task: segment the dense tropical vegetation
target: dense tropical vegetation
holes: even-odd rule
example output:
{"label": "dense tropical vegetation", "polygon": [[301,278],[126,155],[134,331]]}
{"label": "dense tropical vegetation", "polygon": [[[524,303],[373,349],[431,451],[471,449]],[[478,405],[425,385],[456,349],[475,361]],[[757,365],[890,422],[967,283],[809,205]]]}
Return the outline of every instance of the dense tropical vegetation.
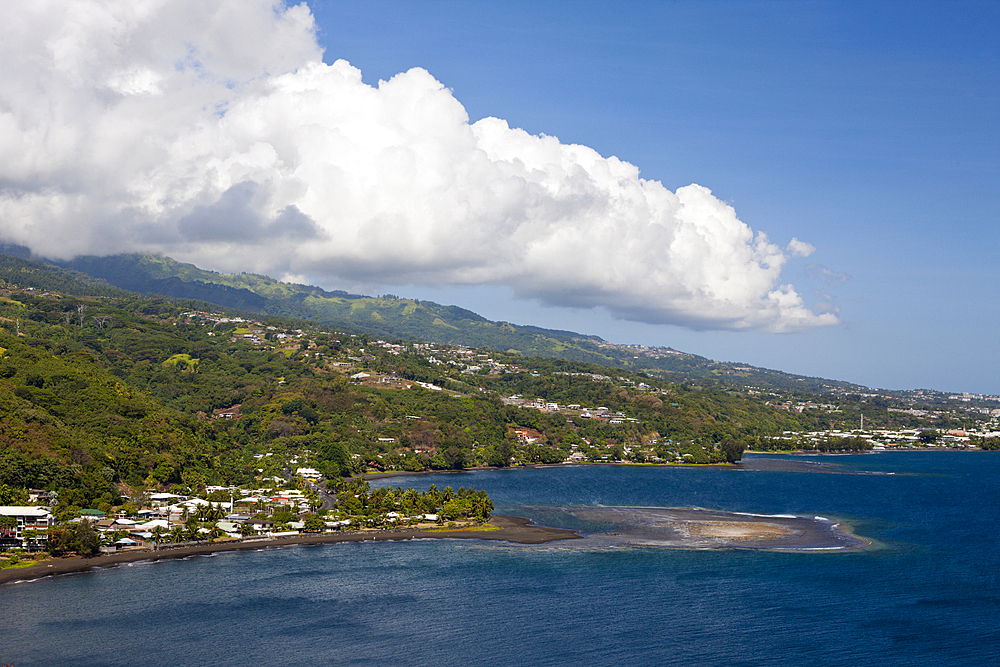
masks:
{"label": "dense tropical vegetation", "polygon": [[[868,425],[922,425],[943,431],[959,423],[953,415],[921,417],[861,395],[819,396],[803,392],[750,391],[696,381],[672,382],[647,374],[574,360],[413,342],[290,319],[243,312],[198,301],[133,294],[86,275],[0,255],[0,493],[14,503],[31,488],[57,491],[62,509],[111,507],[149,490],[198,489],[210,484],[251,485],[261,478],[286,475],[292,458],[316,467],[329,478],[347,478],[369,471],[449,469],[555,463],[564,461],[718,463],[738,461],[746,449],[811,449],[841,452],[865,447],[864,442],[848,437],[803,444],[781,439],[784,433],[830,428],[853,428],[862,417]],[[248,276],[243,282],[275,286],[262,277]],[[326,299],[355,297],[328,293]]]}

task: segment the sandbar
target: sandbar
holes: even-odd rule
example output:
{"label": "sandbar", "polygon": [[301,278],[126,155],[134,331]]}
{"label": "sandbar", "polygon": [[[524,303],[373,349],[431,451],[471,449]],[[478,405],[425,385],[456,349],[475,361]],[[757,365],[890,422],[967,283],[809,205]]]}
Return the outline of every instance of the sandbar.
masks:
{"label": "sandbar", "polygon": [[748,514],[693,508],[608,507],[577,507],[568,509],[576,518],[605,527],[601,530],[588,531],[588,537],[628,544],[688,549],[739,549],[801,551],[839,551],[859,549],[871,545],[868,541],[854,535],[841,522],[822,517],[809,516]]}

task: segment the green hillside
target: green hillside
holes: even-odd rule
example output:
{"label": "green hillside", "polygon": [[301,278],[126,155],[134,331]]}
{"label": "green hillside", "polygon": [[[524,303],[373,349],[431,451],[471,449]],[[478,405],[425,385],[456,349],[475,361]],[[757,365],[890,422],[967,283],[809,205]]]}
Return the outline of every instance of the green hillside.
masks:
{"label": "green hillside", "polygon": [[305,319],[389,339],[408,339],[516,352],[523,355],[565,359],[632,370],[676,382],[684,381],[812,392],[856,392],[864,388],[845,382],[803,377],[737,363],[719,362],[670,349],[611,344],[596,336],[490,321],[465,308],[391,296],[368,297],[303,285],[283,283],[259,274],[218,274],[162,256],[133,254],[107,257],[80,257],[62,266],[105,280],[120,288],[137,292],[195,299],[264,314]]}
{"label": "green hillside", "polygon": [[[574,333],[492,322],[471,311],[455,306],[444,306],[433,302],[391,297],[368,297],[340,291],[326,291],[318,287],[280,282],[268,277],[255,274],[219,274],[161,256],[132,254],[107,257],[80,257],[62,266],[105,280],[121,288],[136,292],[201,299],[214,303],[272,315],[305,318],[322,323],[346,325],[383,337],[416,339],[520,351],[525,354],[543,354],[553,357],[575,341],[598,342],[600,338],[583,336]],[[607,361],[603,355],[597,355],[593,361]],[[595,354],[591,349],[583,354]]]}

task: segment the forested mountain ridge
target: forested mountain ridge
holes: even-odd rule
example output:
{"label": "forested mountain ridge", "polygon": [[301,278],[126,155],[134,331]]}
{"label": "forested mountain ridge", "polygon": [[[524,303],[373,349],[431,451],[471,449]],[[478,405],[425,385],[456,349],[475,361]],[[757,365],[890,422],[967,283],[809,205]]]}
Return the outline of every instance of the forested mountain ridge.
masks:
{"label": "forested mountain ridge", "polygon": [[129,291],[204,300],[215,304],[278,316],[300,318],[389,338],[400,338],[516,352],[524,355],[557,358],[645,372],[673,382],[691,381],[813,392],[856,392],[865,388],[846,382],[799,376],[740,363],[720,362],[671,349],[609,343],[597,336],[491,321],[467,309],[390,295],[371,297],[288,283],[252,273],[220,274],[162,256],[130,254],[105,257],[79,257],[61,265],[101,279]]}
{"label": "forested mountain ridge", "polygon": [[[318,287],[281,282],[269,277],[251,273],[221,274],[176,261],[169,257],[137,254],[104,257],[84,256],[59,265],[102,279],[129,291],[195,299],[272,315],[299,317],[322,323],[354,327],[377,336],[419,339],[448,344],[459,344],[534,354],[547,351],[561,351],[574,340],[602,342],[600,338],[568,332],[492,321],[464,308],[393,296],[371,297],[340,291],[327,291]],[[607,361],[607,357],[600,355],[595,361]]]}

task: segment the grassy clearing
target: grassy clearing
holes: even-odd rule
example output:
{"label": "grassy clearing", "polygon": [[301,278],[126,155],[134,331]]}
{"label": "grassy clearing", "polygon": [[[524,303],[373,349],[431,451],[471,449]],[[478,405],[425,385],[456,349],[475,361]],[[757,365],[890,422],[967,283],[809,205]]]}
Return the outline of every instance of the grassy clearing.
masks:
{"label": "grassy clearing", "polygon": [[195,370],[199,362],[199,359],[193,358],[188,354],[175,354],[162,363],[163,368],[174,367],[178,367],[184,370]]}
{"label": "grassy clearing", "polygon": [[9,569],[18,569],[32,566],[40,562],[29,556],[30,557],[11,557],[0,559],[0,570]]}
{"label": "grassy clearing", "polygon": [[449,528],[447,527],[440,527],[432,529],[426,529],[425,532],[447,532],[468,531],[472,531],[476,532],[500,530],[500,527],[490,524],[483,524],[481,525],[475,525]]}

